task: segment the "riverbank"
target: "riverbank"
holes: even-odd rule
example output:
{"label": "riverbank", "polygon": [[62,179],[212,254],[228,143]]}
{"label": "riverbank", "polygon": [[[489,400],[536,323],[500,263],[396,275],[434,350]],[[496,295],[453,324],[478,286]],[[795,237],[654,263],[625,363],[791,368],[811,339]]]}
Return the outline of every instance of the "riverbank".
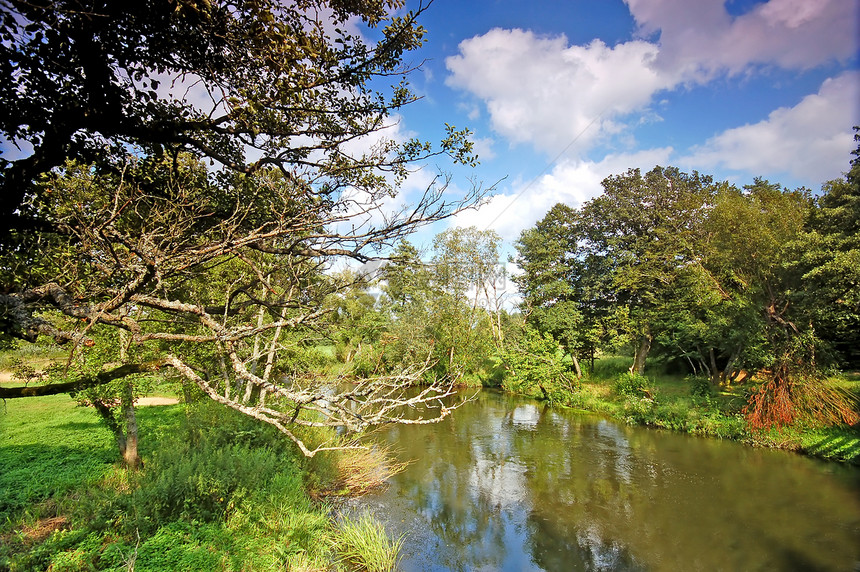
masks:
{"label": "riverbank", "polygon": [[240,415],[210,403],[166,405],[138,408],[144,470],[133,474],[119,467],[115,443],[92,409],[79,407],[67,394],[7,401],[0,419],[0,570],[215,570],[326,570],[354,565],[373,570],[391,569],[398,547],[375,521],[365,518],[347,519],[331,509],[331,494],[345,495],[369,485],[365,479],[347,480],[344,467],[355,477],[367,462],[352,454],[320,456],[310,461],[298,454],[283,436]]}
{"label": "riverbank", "polygon": [[[630,424],[660,428],[713,438],[735,440],[751,445],[789,450],[827,460],[860,465],[860,427],[797,425],[783,428],[757,431],[750,429],[743,413],[751,386],[742,385],[714,388],[687,378],[657,375],[640,383],[619,382],[619,378],[595,377],[583,379],[579,391],[572,395],[564,405],[575,409],[603,414]],[[860,394],[860,374],[851,374],[829,380],[856,396]]]}

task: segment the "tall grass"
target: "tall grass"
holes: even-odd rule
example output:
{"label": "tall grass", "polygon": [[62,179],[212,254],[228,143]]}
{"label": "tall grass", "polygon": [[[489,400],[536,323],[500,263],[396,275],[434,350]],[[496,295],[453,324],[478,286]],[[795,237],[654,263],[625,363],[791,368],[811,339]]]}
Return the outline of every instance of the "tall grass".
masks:
{"label": "tall grass", "polygon": [[[13,401],[0,416],[4,438],[0,446],[0,509],[6,520],[0,523],[0,570],[99,570],[103,569],[176,570],[330,570],[335,562],[368,562],[372,568],[393,558],[384,554],[396,547],[374,523],[334,526],[327,503],[313,501],[307,491],[309,464],[280,433],[212,403],[139,409],[144,470],[130,475],[119,467],[111,435],[97,421],[94,411],[76,407],[67,395]],[[370,483],[375,459],[352,456],[344,463],[350,470],[362,475],[358,482]],[[336,454],[330,464],[339,463]],[[321,488],[335,487],[323,482]]]}
{"label": "tall grass", "polygon": [[344,518],[340,526],[340,532],[334,543],[334,547],[339,557],[339,562],[346,564],[351,570],[361,570],[369,572],[388,572],[395,569],[403,543],[403,538],[391,539],[382,526],[365,513],[357,519]]}

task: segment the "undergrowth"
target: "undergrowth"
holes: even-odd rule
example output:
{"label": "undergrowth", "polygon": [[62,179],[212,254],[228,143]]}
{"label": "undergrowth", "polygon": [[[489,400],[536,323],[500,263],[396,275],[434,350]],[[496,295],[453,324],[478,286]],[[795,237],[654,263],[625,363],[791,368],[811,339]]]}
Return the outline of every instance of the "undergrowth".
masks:
{"label": "undergrowth", "polygon": [[[788,449],[831,460],[860,464],[860,426],[838,425],[827,427],[813,420],[807,421],[799,420],[790,427],[757,430],[750,427],[743,410],[755,385],[715,386],[706,378],[691,376],[686,377],[667,375],[643,376],[627,372],[631,359],[610,356],[596,361],[592,372],[585,376],[577,391],[571,395],[565,404],[576,409],[604,414],[628,423],[672,430],[708,437],[741,441],[752,445]],[[860,398],[860,383],[854,378],[859,376],[844,375],[826,380],[830,386],[854,397],[855,410]],[[659,372],[660,366],[649,368]]]}
{"label": "undergrowth", "polygon": [[[245,417],[210,403],[138,409],[144,470],[132,474],[119,467],[110,434],[97,422],[93,411],[75,407],[70,397],[57,396],[15,401],[0,417],[4,440],[0,448],[0,516],[0,570],[133,570],[143,571],[200,570],[332,570],[364,562],[364,569],[389,569],[373,563],[395,561],[399,547],[377,524],[334,522],[328,502],[314,501],[308,493],[308,483],[315,480],[323,488],[337,488],[325,480],[339,474],[336,454],[328,464],[335,467],[330,475],[310,477],[315,465],[302,458],[280,434]],[[353,454],[347,464],[364,464],[367,473],[374,460],[357,461]]]}

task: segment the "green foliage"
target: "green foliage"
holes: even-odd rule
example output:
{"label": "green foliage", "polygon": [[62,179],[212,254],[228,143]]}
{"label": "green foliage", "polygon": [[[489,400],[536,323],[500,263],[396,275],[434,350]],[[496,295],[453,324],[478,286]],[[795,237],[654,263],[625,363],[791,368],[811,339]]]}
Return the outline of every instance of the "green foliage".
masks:
{"label": "green foliage", "polygon": [[[132,458],[135,440],[123,438],[121,423],[109,409],[117,403],[106,381],[125,373],[168,367],[217,401],[244,412],[267,397],[267,410],[255,409],[251,416],[287,432],[316,415],[344,428],[397,422],[389,387],[378,378],[361,397],[368,405],[359,422],[348,410],[356,396],[333,393],[321,404],[318,370],[328,365],[312,348],[335,326],[336,342],[355,347],[376,342],[387,324],[369,293],[327,273],[346,259],[363,262],[388,253],[389,248],[418,228],[446,219],[485,194],[477,184],[458,198],[443,192],[449,180],[444,174],[430,184],[413,209],[390,209],[412,164],[443,156],[452,164],[475,165],[468,130],[447,125],[440,145],[380,137],[376,146],[356,147],[353,142],[382,132],[390,115],[413,100],[406,79],[411,67],[400,59],[423,43],[424,30],[416,19],[427,5],[408,11],[398,2],[347,2],[324,0],[312,6],[268,0],[165,6],[157,1],[106,6],[96,22],[77,0],[61,0],[40,5],[5,3],[0,23],[4,51],[14,62],[0,71],[6,86],[0,97],[16,118],[0,130],[33,152],[15,161],[0,161],[0,187],[9,192],[0,209],[5,231],[0,238],[0,334],[31,340],[44,335],[75,348],[70,384],[102,385],[85,399],[97,405]],[[213,115],[157,84],[166,77],[180,83],[194,75],[194,89],[211,97]],[[419,370],[426,356],[401,354],[391,368]],[[347,31],[346,21],[376,27],[374,40]],[[132,392],[123,394],[128,429],[133,435]],[[397,87],[377,80],[393,74],[403,78]],[[458,340],[439,352],[465,346]],[[382,215],[372,226],[366,216]]]}
{"label": "green foliage", "polygon": [[691,375],[686,378],[689,384],[690,395],[694,398],[708,398],[712,395],[713,387],[709,379],[699,376],[693,376]]}
{"label": "green foliage", "polygon": [[179,443],[163,448],[150,462],[150,466],[143,476],[133,498],[135,517],[134,526],[148,532],[146,524],[172,520],[195,521],[216,521],[224,518],[255,490],[266,488],[277,470],[295,470],[295,466],[290,463],[286,463],[265,449],[256,449],[241,445],[213,448],[204,441],[194,447],[180,447]]}
{"label": "green foliage", "polygon": [[569,369],[562,360],[562,352],[557,342],[548,334],[541,334],[533,328],[526,327],[524,334],[517,344],[505,348],[502,353],[502,361],[506,371],[503,386],[506,390],[547,400],[552,403],[571,404],[577,389],[569,374]]}
{"label": "green foliage", "polygon": [[388,370],[393,370],[410,361],[430,359],[434,366],[426,379],[444,379],[457,378],[466,383],[470,380],[478,380],[493,368],[492,357],[504,335],[501,324],[502,316],[498,295],[497,257],[500,239],[495,233],[472,228],[447,230],[435,237],[432,264],[421,262],[419,251],[407,242],[398,244],[395,258],[380,271],[384,295],[381,306],[389,310],[389,323],[381,340],[382,362]]}
{"label": "green foliage", "polygon": [[65,353],[60,346],[50,343],[33,343],[20,340],[13,340],[8,347],[4,347],[0,346],[0,369],[6,370],[11,369],[18,360],[23,360],[31,364],[43,364],[48,363],[52,360],[61,358]]}
{"label": "green foliage", "polygon": [[351,374],[359,378],[383,374],[386,370],[383,352],[381,349],[377,349],[371,346],[365,346],[354,356],[351,370]]}
{"label": "green foliage", "polygon": [[[129,555],[134,554],[135,570],[158,572],[167,572],[173,570],[192,570],[201,572],[225,567],[226,554],[212,549],[219,545],[231,546],[230,538],[219,527],[208,524],[176,521],[161,526],[138,547],[127,547]],[[123,559],[123,552],[118,547],[108,555],[107,562],[99,562],[100,566],[123,565],[128,559],[128,555]]]}
{"label": "green foliage", "polygon": [[623,396],[651,398],[654,392],[647,377],[636,373],[626,372],[619,375],[613,384],[612,389],[616,395]]}
{"label": "green foliage", "polygon": [[[206,402],[190,407],[143,408],[139,414],[141,424],[152,437],[143,453],[147,464],[138,476],[117,470],[107,461],[95,476],[78,459],[69,456],[63,487],[35,492],[26,498],[30,508],[7,502],[17,495],[4,496],[7,521],[0,528],[0,569],[23,570],[123,570],[133,567],[137,570],[250,570],[327,569],[336,556],[334,547],[342,547],[350,562],[365,562],[369,569],[395,560],[400,541],[390,541],[378,525],[368,520],[333,527],[326,507],[313,502],[306,493],[303,460],[276,430],[257,424],[240,414]],[[13,402],[25,408],[9,411],[13,417],[0,419],[13,449],[26,442],[31,450],[39,441],[69,443],[84,437],[91,439],[80,444],[85,448],[101,447],[112,453],[109,434],[100,428],[91,409],[75,408],[69,397],[53,396]],[[23,483],[36,482],[42,472],[59,473],[59,468],[32,457],[14,459],[18,472],[2,471],[0,479],[14,479],[2,483],[2,493],[20,491]],[[9,531],[23,522],[37,530],[58,515],[62,515],[56,531],[34,541],[25,530]],[[79,422],[79,413],[88,416],[96,430]],[[38,405],[50,406],[54,415],[39,415]]]}
{"label": "green foliage", "polygon": [[629,357],[609,355],[600,357],[596,360],[593,369],[590,373],[592,377],[607,380],[614,380],[620,375],[628,371],[631,362]]}
{"label": "green foliage", "polygon": [[[603,180],[604,193],[576,209],[558,204],[534,227],[523,232],[516,245],[521,273],[518,279],[530,325],[553,335],[571,356],[620,348],[633,354],[633,372],[643,373],[649,351],[663,362],[709,381],[693,382],[692,396],[707,400],[711,386],[726,385],[740,374],[776,376],[782,379],[751,398],[751,421],[762,426],[807,422],[811,417],[828,422],[850,422],[858,416],[846,402],[808,382],[837,358],[844,364],[856,359],[860,326],[860,291],[856,268],[860,268],[860,179],[858,158],[843,180],[829,181],[817,200],[805,189],[790,190],[759,178],[742,190],[699,174],[658,167],[644,174],[635,169]],[[599,359],[591,376],[612,378],[608,361]],[[828,414],[811,404],[825,402]]]}

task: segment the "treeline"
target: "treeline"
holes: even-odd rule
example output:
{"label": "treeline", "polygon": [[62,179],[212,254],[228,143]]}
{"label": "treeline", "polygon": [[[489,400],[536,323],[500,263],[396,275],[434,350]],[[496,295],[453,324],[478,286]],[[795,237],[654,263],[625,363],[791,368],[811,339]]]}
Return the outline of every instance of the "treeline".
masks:
{"label": "treeline", "polygon": [[412,368],[417,364],[429,364],[423,374],[425,383],[442,379],[458,384],[488,385],[501,383],[498,354],[503,348],[506,335],[521,328],[516,327],[518,315],[513,315],[503,307],[504,281],[503,270],[498,263],[501,239],[494,231],[471,228],[450,229],[436,236],[429,257],[406,240],[400,243],[391,259],[372,272],[360,273],[345,271],[334,278],[339,285],[327,301],[331,314],[329,335],[339,361],[350,365],[352,374],[358,377],[388,374]]}
{"label": "treeline", "polygon": [[514,277],[523,298],[518,313],[507,313],[500,303],[497,257],[501,241],[492,231],[453,229],[437,236],[430,265],[423,263],[417,249],[403,242],[395,258],[378,272],[379,302],[363,286],[338,297],[336,319],[339,355],[344,361],[360,360],[360,372],[367,375],[425,356],[435,364],[430,375],[458,375],[468,381],[499,385],[552,399],[560,392],[576,392],[576,380],[593,368],[596,356],[630,354],[630,374],[646,375],[646,357],[678,373],[707,379],[713,386],[757,378],[760,382],[750,396],[748,419],[754,425],[786,424],[809,412],[829,423],[852,418],[851,405],[830,390],[822,380],[830,368],[860,368],[860,159],[854,158],[845,177],[826,183],[818,196],[805,189],[790,190],[761,179],[741,188],[698,173],[658,167],[646,173],[633,169],[603,180],[603,194],[577,207],[557,203],[535,226],[524,231],[515,244],[515,261],[522,272]]}
{"label": "treeline", "polygon": [[577,208],[558,204],[532,228],[523,232],[516,244],[517,262],[524,273],[516,278],[524,297],[523,308],[529,324],[553,337],[575,361],[624,344],[632,348],[631,372],[645,374],[645,358],[654,354],[716,384],[759,373],[767,381],[760,400],[762,408],[779,407],[783,399],[798,401],[801,393],[812,390],[825,368],[860,366],[860,161],[856,157],[844,178],[827,182],[817,198],[805,189],[789,190],[759,178],[742,189],[706,176],[658,166],[644,175],[637,169],[605,179],[603,194]]}

